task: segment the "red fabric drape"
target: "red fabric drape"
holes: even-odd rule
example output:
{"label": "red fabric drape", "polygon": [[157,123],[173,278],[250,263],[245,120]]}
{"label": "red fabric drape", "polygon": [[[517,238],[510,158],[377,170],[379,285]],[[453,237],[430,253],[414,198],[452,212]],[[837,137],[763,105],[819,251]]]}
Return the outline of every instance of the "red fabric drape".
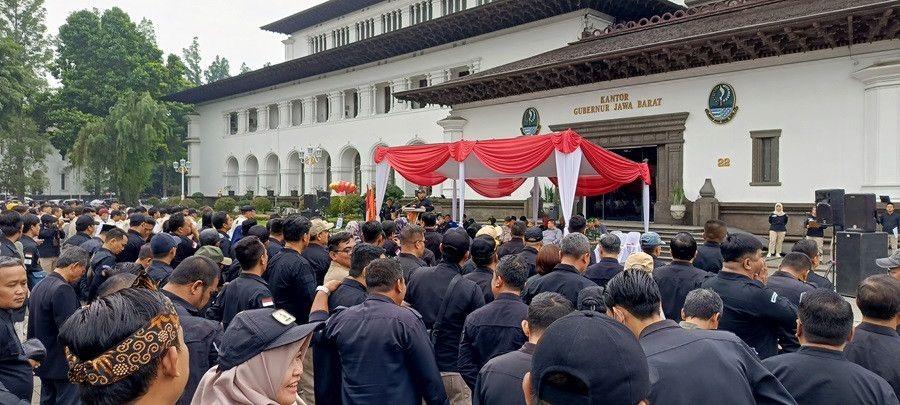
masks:
{"label": "red fabric drape", "polygon": [[620,186],[631,182],[640,177],[646,184],[650,184],[651,180],[648,164],[644,163],[638,163],[629,160],[589,142],[582,142],[581,148],[586,161],[595,169],[599,176],[606,181],[612,183],[616,183]]}
{"label": "red fabric drape", "polygon": [[386,159],[391,167],[402,176],[413,183],[422,186],[431,186],[440,184],[447,178],[435,172],[439,168],[450,158],[449,152],[450,148],[448,144],[430,144],[428,145],[415,145],[387,148],[379,146],[376,150],[374,159],[376,164]]}
{"label": "red fabric drape", "polygon": [[489,198],[497,198],[509,196],[525,182],[526,178],[504,178],[500,179],[467,179],[466,182],[474,191],[483,196]]}
{"label": "red fabric drape", "polygon": [[[599,176],[580,176],[576,188],[575,195],[580,197],[601,195],[615,190],[624,185],[617,183],[608,181]],[[549,179],[554,185],[558,185],[558,179],[555,177],[550,177]]]}

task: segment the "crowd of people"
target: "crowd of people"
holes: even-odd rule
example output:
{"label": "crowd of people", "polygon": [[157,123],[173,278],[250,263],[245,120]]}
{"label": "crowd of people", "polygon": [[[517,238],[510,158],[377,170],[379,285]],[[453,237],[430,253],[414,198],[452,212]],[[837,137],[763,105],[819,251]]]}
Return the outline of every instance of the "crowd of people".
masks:
{"label": "crowd of people", "polygon": [[[240,207],[235,213],[182,208],[62,207],[47,205],[2,211],[0,222],[0,404],[32,403],[33,376],[39,376],[41,404],[503,404],[897,404],[900,382],[900,252],[875,261],[886,273],[866,278],[858,287],[856,301],[863,318],[855,328],[851,306],[817,270],[822,252],[814,239],[798,241],[770,276],[762,242],[750,234],[729,233],[723,221],[707,221],[702,242],[683,232],[665,241],[658,233],[620,233],[577,215],[558,227],[552,219],[538,225],[513,216],[480,224],[466,217],[459,224],[429,208],[413,224],[393,209],[383,210],[384,221],[349,222],[343,230],[322,218],[271,215],[263,225],[252,207]],[[15,326],[24,324],[24,338],[20,338]],[[431,206],[421,194],[415,204]],[[673,260],[662,259],[663,245]]]}

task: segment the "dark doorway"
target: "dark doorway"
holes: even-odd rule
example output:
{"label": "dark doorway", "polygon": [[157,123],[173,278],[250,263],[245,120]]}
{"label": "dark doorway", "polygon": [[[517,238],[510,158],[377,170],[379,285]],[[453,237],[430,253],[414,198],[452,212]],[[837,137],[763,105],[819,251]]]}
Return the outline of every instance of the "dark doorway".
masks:
{"label": "dark doorway", "polygon": [[[599,218],[603,220],[638,221],[643,220],[642,195],[642,182],[639,178],[633,182],[605,195],[587,198],[587,217],[592,218]],[[622,149],[611,149],[611,151],[625,158],[636,162],[640,162],[646,159],[650,169],[652,181],[650,187],[650,204],[652,208],[656,201],[657,147],[638,147]],[[654,210],[650,209],[650,221],[654,220]]]}

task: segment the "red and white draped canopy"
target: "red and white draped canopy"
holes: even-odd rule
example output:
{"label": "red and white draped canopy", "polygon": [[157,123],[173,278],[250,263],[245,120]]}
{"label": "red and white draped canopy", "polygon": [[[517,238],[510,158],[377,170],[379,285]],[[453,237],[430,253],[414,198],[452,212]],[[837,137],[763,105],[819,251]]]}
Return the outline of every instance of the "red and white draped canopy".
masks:
{"label": "red and white draped canopy", "polygon": [[[645,229],[649,221],[649,186],[651,179],[648,164],[631,161],[589,142],[572,130],[567,130],[550,134],[486,140],[461,140],[456,142],[392,147],[377,147],[374,156],[376,167],[376,206],[381,206],[385,193],[390,167],[412,183],[422,186],[433,186],[450,179],[464,182],[480,195],[490,198],[508,197],[530,177],[546,177],[559,186],[564,219],[570,218],[575,196],[592,196],[607,193],[641,178],[644,184],[644,211]],[[459,212],[464,212],[464,186],[460,189]]]}

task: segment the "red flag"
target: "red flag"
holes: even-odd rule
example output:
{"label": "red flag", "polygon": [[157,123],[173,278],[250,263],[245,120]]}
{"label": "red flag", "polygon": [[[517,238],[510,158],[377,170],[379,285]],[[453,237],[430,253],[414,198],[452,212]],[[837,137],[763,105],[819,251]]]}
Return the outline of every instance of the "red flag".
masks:
{"label": "red flag", "polygon": [[367,185],[366,200],[367,213],[366,217],[367,221],[377,220],[377,208],[375,205],[375,195],[373,187]]}

